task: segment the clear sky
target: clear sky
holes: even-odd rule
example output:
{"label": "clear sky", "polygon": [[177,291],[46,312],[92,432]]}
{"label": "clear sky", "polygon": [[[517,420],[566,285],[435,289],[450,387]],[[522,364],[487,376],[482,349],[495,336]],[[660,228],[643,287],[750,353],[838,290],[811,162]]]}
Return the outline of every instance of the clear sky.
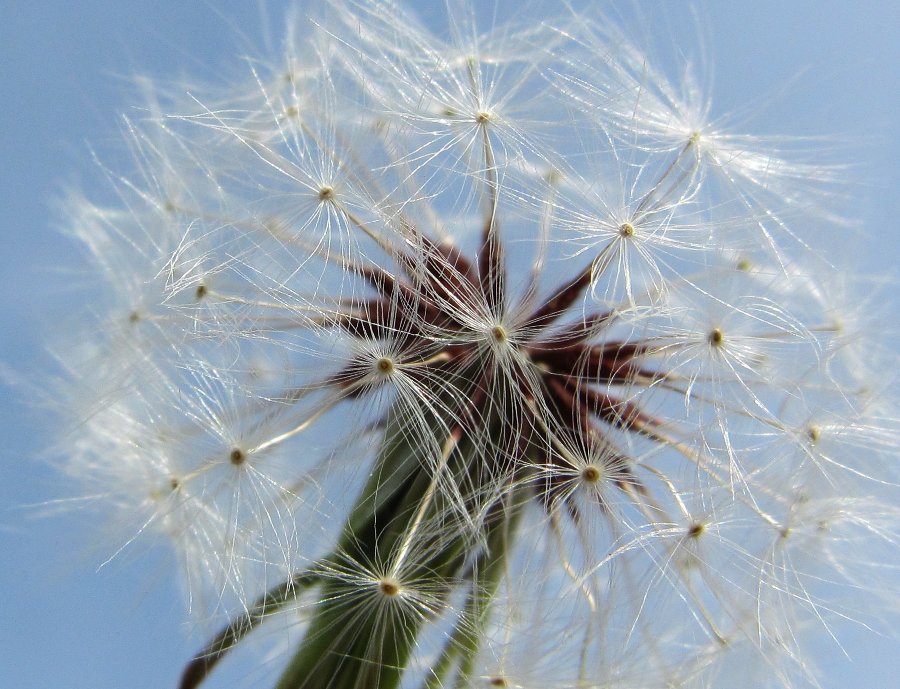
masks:
{"label": "clear sky", "polygon": [[[240,58],[268,40],[264,55],[276,53],[286,2],[234,3],[239,9],[219,10],[213,1],[11,1],[0,8],[0,80],[4,97],[0,112],[0,360],[10,379],[39,380],[46,340],[60,314],[79,308],[68,293],[72,250],[54,231],[53,199],[67,183],[76,182],[89,193],[103,183],[98,169],[91,161],[92,146],[112,168],[127,159],[118,142],[120,114],[135,103],[129,77],[137,72],[164,79],[185,73],[209,80],[247,70]],[[165,574],[166,559],[153,553],[128,554],[97,571],[113,550],[89,517],[70,510],[44,517],[54,506],[34,507],[68,493],[36,457],[54,437],[52,420],[16,401],[17,388],[0,388],[0,686],[27,689],[164,689],[174,686],[182,666],[195,649],[177,587]],[[842,140],[845,159],[860,165],[850,179],[863,229],[855,262],[859,270],[896,277],[900,251],[900,3],[877,0],[711,0],[695,3],[707,36],[716,112],[760,105],[751,131],[775,134],[835,134]],[[854,663],[825,678],[826,689],[878,689],[893,686],[900,669],[900,648],[896,643],[854,635],[843,638]],[[639,3],[652,34],[694,37],[688,15],[679,16],[680,2]],[[895,332],[900,297],[885,311]],[[230,686],[227,671],[209,686]]]}

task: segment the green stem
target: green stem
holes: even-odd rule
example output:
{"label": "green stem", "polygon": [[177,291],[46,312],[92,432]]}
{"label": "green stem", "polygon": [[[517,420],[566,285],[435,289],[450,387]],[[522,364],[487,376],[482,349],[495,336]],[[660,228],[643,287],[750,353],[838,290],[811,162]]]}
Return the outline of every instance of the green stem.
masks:
{"label": "green stem", "polygon": [[[448,494],[434,489],[435,467],[421,459],[421,444],[411,445],[409,434],[397,431],[399,420],[390,423],[387,438],[372,475],[351,513],[338,546],[323,570],[321,596],[301,644],[275,689],[396,689],[423,627],[431,620],[431,613],[463,580],[471,578],[473,593],[458,624],[467,628],[459,636],[463,660],[473,661],[490,598],[503,570],[508,543],[522,501],[516,493],[497,500],[490,509],[478,545],[473,545],[473,534],[446,522],[453,511]],[[487,491],[483,450],[466,443],[454,449],[444,469],[446,479],[471,488],[473,497]],[[360,572],[388,575],[399,551],[405,561],[398,569],[398,590],[380,589],[377,579],[359,579]],[[403,599],[405,584],[430,602]]]}
{"label": "green stem", "polygon": [[283,607],[287,602],[295,599],[299,593],[321,581],[318,575],[310,571],[306,571],[271,589],[254,603],[245,614],[235,619],[215,636],[212,641],[196,655],[183,671],[179,689],[194,689],[202,683],[221,659],[245,636],[263,621]]}
{"label": "green stem", "polygon": [[436,663],[432,667],[423,689],[441,689],[446,686],[446,676],[456,662],[458,668],[456,682],[460,686],[471,675],[489,615],[491,604],[506,568],[508,552],[521,515],[523,503],[527,497],[527,490],[520,488],[508,495],[507,504],[500,506],[505,518],[496,520],[488,532],[486,547],[479,555],[467,578],[471,580],[470,591],[462,615]]}

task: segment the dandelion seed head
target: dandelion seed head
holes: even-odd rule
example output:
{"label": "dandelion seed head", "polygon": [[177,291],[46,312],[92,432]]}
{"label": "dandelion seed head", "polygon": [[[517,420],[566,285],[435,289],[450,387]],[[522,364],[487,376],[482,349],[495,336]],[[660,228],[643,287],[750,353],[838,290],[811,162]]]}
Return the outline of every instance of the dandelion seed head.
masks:
{"label": "dandelion seed head", "polygon": [[[155,89],[143,120],[126,122],[135,158],[132,172],[108,173],[122,201],[107,208],[73,195],[65,215],[92,258],[91,275],[105,286],[86,317],[88,336],[60,349],[65,374],[56,404],[75,416],[60,466],[110,505],[129,549],[149,537],[170,539],[196,615],[245,632],[271,615],[258,602],[298,609],[296,665],[336,686],[717,687],[735,666],[761,667],[758,687],[813,681],[802,638],[856,618],[852,598],[884,578],[878,561],[896,553],[897,411],[887,365],[866,339],[879,331],[854,318],[852,279],[842,286],[818,230],[839,224],[829,210],[837,175],[796,143],[733,132],[684,64],[659,65],[610,20],[565,8],[560,17],[481,27],[464,4],[448,4],[449,31],[433,31],[397,2],[333,0],[315,21],[295,20],[281,60],[250,62],[246,81],[224,89],[192,89],[189,98]],[[881,612],[874,604],[858,618],[867,625]],[[306,641],[325,652],[303,656]]]}

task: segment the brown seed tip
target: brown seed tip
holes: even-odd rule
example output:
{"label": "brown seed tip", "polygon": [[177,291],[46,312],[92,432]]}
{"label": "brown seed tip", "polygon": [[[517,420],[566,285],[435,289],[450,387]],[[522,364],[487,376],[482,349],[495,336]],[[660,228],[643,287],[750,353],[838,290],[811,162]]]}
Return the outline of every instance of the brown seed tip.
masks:
{"label": "brown seed tip", "polygon": [[490,679],[490,686],[493,687],[504,688],[509,686],[509,685],[506,679],[498,676],[499,677],[494,677]]}
{"label": "brown seed tip", "polygon": [[711,345],[716,347],[720,347],[724,342],[724,333],[720,328],[716,327],[709,333],[708,340]]}
{"label": "brown seed tip", "polygon": [[625,237],[633,237],[635,233],[635,229],[632,223],[626,222],[620,226],[619,231],[620,236]]}
{"label": "brown seed tip", "polygon": [[388,357],[382,357],[377,360],[376,365],[376,369],[380,374],[387,375],[393,372],[395,367],[394,363],[392,359]]}
{"label": "brown seed tip", "polygon": [[384,595],[390,597],[394,597],[398,595],[400,591],[399,585],[392,580],[384,579],[379,582],[379,591]]}
{"label": "brown seed tip", "polygon": [[204,298],[208,293],[208,289],[205,285],[201,284],[197,286],[195,292],[195,296],[197,300]]}
{"label": "brown seed tip", "polygon": [[696,539],[698,538],[705,532],[706,528],[704,524],[698,522],[691,525],[688,530],[688,537]]}
{"label": "brown seed tip", "polygon": [[320,201],[326,201],[332,199],[334,196],[334,189],[329,185],[324,185],[319,189],[318,197]]}
{"label": "brown seed tip", "polygon": [[475,119],[477,123],[481,124],[485,124],[489,122],[491,118],[490,112],[483,111],[479,111],[476,115]]}
{"label": "brown seed tip", "polygon": [[820,440],[821,436],[821,431],[819,427],[815,425],[812,425],[807,428],[806,434],[810,444],[816,444]]}
{"label": "brown seed tip", "polygon": [[238,466],[242,464],[246,461],[246,453],[238,448],[234,448],[231,452],[229,456],[229,460],[233,465]]}
{"label": "brown seed tip", "polygon": [[506,329],[500,325],[494,325],[490,330],[491,337],[499,344],[503,344],[507,341],[508,337]]}
{"label": "brown seed tip", "polygon": [[581,473],[581,476],[584,481],[590,483],[595,483],[600,480],[602,474],[599,468],[593,465],[589,465],[584,468]]}

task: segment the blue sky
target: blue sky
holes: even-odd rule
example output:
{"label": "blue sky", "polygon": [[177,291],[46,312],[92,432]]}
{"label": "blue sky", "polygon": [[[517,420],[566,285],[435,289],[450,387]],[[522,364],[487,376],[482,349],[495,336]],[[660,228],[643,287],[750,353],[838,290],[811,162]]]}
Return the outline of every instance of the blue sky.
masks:
{"label": "blue sky", "polygon": [[[68,285],[73,251],[54,231],[53,200],[68,183],[77,183],[89,193],[103,183],[90,155],[94,146],[112,168],[127,157],[117,146],[120,114],[133,103],[129,77],[138,72],[167,80],[184,73],[212,81],[247,69],[239,58],[268,40],[270,55],[278,45],[284,3],[234,3],[239,9],[218,10],[212,2],[152,2],[83,0],[79,2],[5,2],[0,12],[0,79],[5,97],[0,113],[0,238],[0,361],[11,379],[40,380],[45,344],[59,315],[78,309]],[[97,571],[109,553],[109,546],[89,516],[69,511],[44,518],[39,504],[67,493],[37,457],[54,437],[53,420],[17,401],[22,387],[0,387],[0,553],[0,687],[78,689],[171,687],[196,645],[185,623],[179,590],[166,576],[165,559],[152,552],[126,556]],[[706,30],[717,113],[759,104],[756,132],[839,136],[846,160],[859,164],[850,183],[862,227],[855,265],[866,274],[896,275],[900,251],[900,47],[900,3],[871,0],[849,4],[843,0],[755,0],[748,2],[712,1],[695,3]],[[855,662],[827,676],[825,688],[890,687],[900,669],[900,647],[891,642],[854,636],[845,639]],[[693,37],[689,14],[678,3],[640,3],[652,33]],[[885,310],[897,320],[900,298]],[[227,673],[209,686],[229,686]]]}

